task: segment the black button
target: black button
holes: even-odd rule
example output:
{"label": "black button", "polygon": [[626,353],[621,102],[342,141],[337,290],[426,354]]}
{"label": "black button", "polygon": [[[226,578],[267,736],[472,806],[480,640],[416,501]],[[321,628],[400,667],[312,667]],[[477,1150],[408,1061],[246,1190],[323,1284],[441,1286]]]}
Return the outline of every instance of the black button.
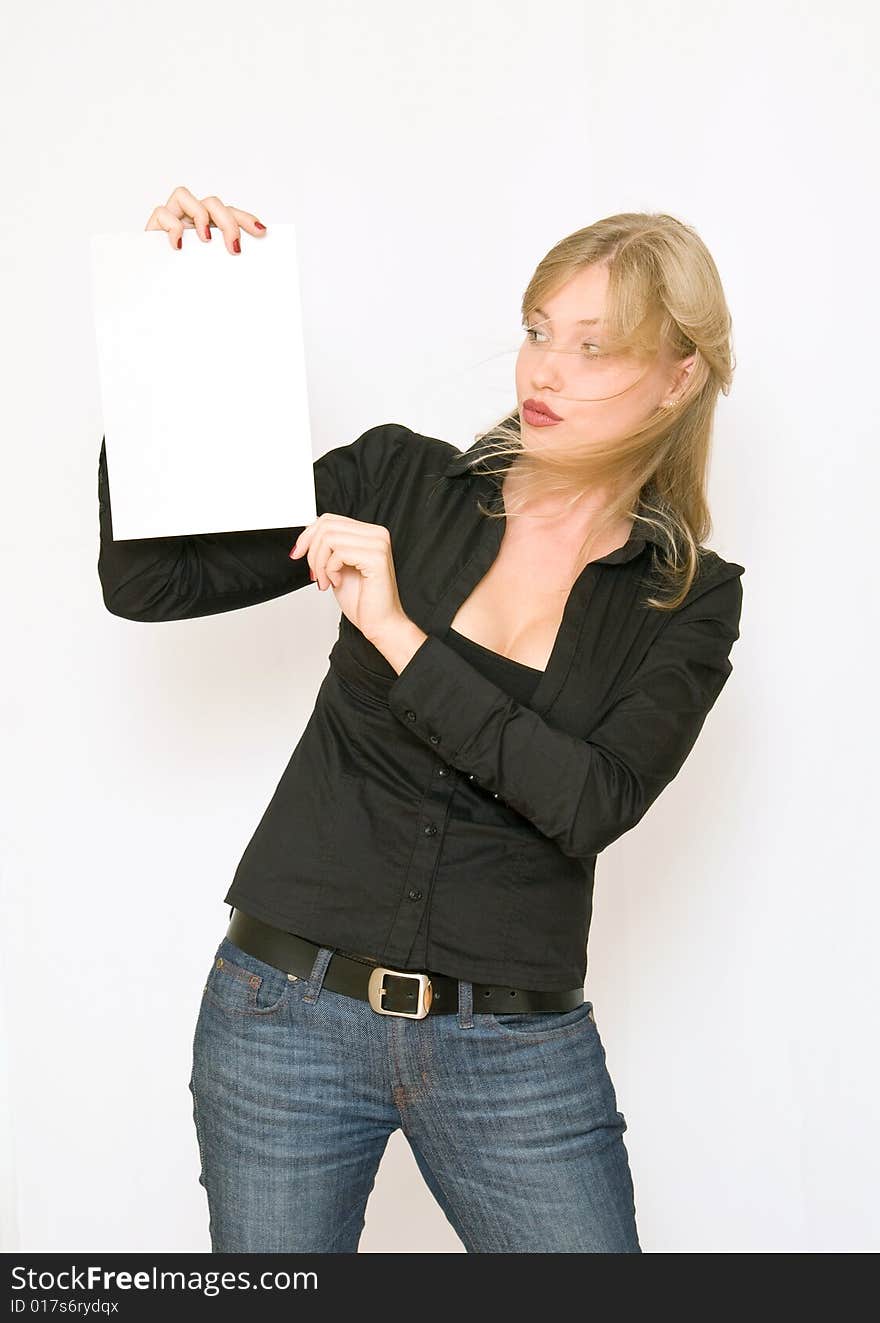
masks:
{"label": "black button", "polygon": [[429,742],[435,745],[439,743],[440,737],[434,733],[429,736]]}
{"label": "black button", "polygon": [[438,829],[436,825],[432,824],[428,824],[424,830],[424,835],[432,836],[437,833]]}
{"label": "black button", "polygon": [[500,796],[498,792],[493,792],[492,797],[492,798],[496,800],[500,799]]}
{"label": "black button", "polygon": [[408,720],[412,721],[416,721],[416,713],[411,710],[406,710],[405,715]]}
{"label": "black button", "polygon": [[472,782],[476,782],[476,779],[475,774],[468,774],[467,777],[468,781]]}
{"label": "black button", "polygon": [[421,890],[415,889],[410,889],[408,893],[409,900],[416,901],[422,898],[422,894]]}
{"label": "black button", "polygon": [[437,770],[438,776],[445,777],[449,775],[449,768],[445,765],[441,765]]}

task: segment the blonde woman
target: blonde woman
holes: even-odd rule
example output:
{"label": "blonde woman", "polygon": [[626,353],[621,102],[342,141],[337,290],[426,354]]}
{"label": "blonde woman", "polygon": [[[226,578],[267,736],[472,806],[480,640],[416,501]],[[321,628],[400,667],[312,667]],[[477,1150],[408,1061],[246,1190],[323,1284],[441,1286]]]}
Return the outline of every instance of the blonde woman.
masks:
{"label": "blonde woman", "polygon": [[[626,214],[605,218],[563,239],[540,261],[522,296],[523,337],[515,368],[516,407],[465,450],[397,423],[379,424],[314,462],[317,520],[303,527],[114,542],[105,445],[99,456],[100,578],[107,610],[134,622],[172,621],[243,608],[307,586],[335,593],[341,624],[314,710],[226,891],[232,919],[210,962],[195,1031],[190,1087],[214,1252],[356,1252],[377,1167],[391,1132],[402,1129],[427,1183],[468,1252],[641,1252],[622,1114],[591,1001],[585,997],[586,953],[597,854],[635,825],[682,766],[731,671],[730,648],[739,635],[743,567],[709,550],[706,486],[715,403],[732,379],[730,320],[716,266],[696,232],[668,214]],[[247,260],[240,240],[271,242],[271,232],[249,212],[178,188],[147,222],[180,248],[185,230],[210,243],[214,230],[234,260]]]}

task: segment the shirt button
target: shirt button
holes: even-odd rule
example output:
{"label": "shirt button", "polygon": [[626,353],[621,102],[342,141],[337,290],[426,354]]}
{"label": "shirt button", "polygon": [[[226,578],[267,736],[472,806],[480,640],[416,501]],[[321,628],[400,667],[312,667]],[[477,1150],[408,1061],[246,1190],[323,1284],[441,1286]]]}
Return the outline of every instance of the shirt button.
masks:
{"label": "shirt button", "polygon": [[424,830],[424,835],[432,836],[437,833],[438,829],[435,824],[428,824]]}
{"label": "shirt button", "polygon": [[432,733],[429,737],[429,742],[435,745],[439,743],[440,736]]}
{"label": "shirt button", "polygon": [[422,894],[421,890],[415,889],[410,889],[408,892],[408,896],[411,901],[416,901],[422,898]]}
{"label": "shirt button", "polygon": [[476,782],[476,779],[475,774],[468,774],[467,776],[467,780],[471,782]]}
{"label": "shirt button", "polygon": [[437,768],[437,774],[441,777],[445,777],[449,775],[449,769],[446,765],[442,765]]}
{"label": "shirt button", "polygon": [[416,721],[416,713],[411,710],[406,710],[405,715],[408,720],[412,721]]}

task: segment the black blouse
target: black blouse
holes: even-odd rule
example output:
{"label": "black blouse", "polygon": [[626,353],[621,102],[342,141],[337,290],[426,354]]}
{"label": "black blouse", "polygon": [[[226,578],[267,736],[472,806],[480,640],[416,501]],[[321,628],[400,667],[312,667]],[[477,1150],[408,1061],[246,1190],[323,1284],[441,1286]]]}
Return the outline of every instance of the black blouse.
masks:
{"label": "black blouse", "polygon": [[[224,902],[326,946],[367,954],[393,969],[432,971],[477,982],[542,990],[570,989],[585,982],[596,856],[637,823],[682,766],[733,667],[728,656],[739,633],[744,568],[703,547],[699,575],[677,611],[658,611],[641,600],[660,587],[651,574],[656,533],[638,519],[625,545],[585,566],[570,593],[546,670],[511,664],[500,673],[498,655],[449,632],[451,620],[497,557],[506,520],[483,516],[477,502],[503,513],[503,493],[482,439],[465,451],[397,424],[383,424],[314,461],[316,508],[388,527],[402,608],[429,635],[399,674],[343,615],[312,715],[242,856]],[[114,541],[105,446],[102,441],[98,472],[100,539],[98,570],[106,609],[130,621],[166,622],[240,609],[310,585],[308,560],[287,555],[303,527]]]}

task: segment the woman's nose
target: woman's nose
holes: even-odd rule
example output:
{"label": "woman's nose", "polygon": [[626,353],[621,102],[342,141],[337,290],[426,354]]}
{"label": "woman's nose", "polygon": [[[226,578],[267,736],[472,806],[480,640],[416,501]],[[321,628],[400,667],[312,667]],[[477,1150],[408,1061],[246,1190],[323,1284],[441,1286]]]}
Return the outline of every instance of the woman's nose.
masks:
{"label": "woman's nose", "polygon": [[556,356],[545,351],[540,361],[534,368],[532,375],[533,385],[536,391],[540,391],[546,388],[556,390],[560,388],[564,380],[564,372],[556,360]]}

